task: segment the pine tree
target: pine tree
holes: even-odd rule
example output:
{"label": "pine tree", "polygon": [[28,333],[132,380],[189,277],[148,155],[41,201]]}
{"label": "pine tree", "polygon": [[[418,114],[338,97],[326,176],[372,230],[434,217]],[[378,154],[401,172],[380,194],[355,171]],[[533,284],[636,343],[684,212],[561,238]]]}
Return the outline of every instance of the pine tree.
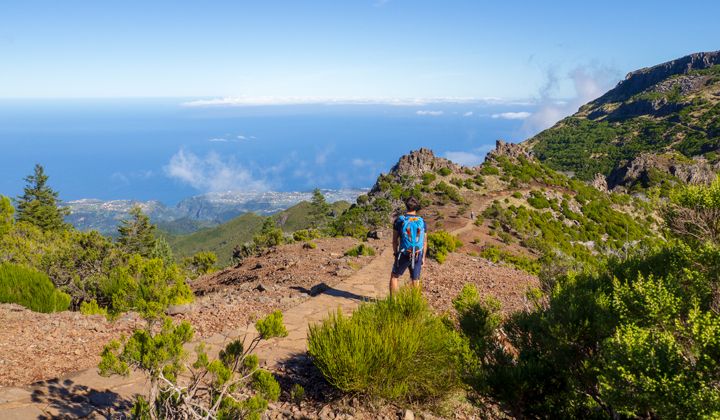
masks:
{"label": "pine tree", "polygon": [[125,252],[138,254],[144,257],[152,257],[155,249],[157,240],[155,236],[156,226],[151,223],[149,217],[145,214],[139,206],[134,206],[130,211],[130,218],[123,220],[118,228],[119,235],[118,242]]}
{"label": "pine tree", "polygon": [[49,177],[45,174],[44,169],[41,165],[36,164],[33,175],[30,175],[23,179],[28,183],[24,189],[24,194],[17,199],[17,220],[23,222],[27,222],[37,226],[44,230],[59,230],[64,229],[68,226],[64,221],[64,217],[70,213],[69,208],[58,206],[58,193],[48,186],[47,183]]}
{"label": "pine tree", "polygon": [[14,220],[14,209],[9,198],[4,196],[0,196],[0,236],[8,232],[11,228],[13,224]]}
{"label": "pine tree", "polygon": [[310,214],[312,226],[317,228],[325,226],[331,209],[324,196],[317,187],[313,192],[311,204]]}

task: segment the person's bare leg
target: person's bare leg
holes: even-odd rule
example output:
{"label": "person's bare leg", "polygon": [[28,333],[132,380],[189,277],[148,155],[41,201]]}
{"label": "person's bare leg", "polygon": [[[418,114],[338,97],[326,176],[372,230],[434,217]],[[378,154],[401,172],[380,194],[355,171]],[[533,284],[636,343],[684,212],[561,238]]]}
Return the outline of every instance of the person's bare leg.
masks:
{"label": "person's bare leg", "polygon": [[416,280],[412,280],[411,283],[412,287],[416,288],[417,289],[422,292],[422,288],[421,281],[420,279]]}
{"label": "person's bare leg", "polygon": [[392,295],[396,292],[398,291],[398,279],[399,277],[393,274],[391,276],[389,285],[390,295]]}

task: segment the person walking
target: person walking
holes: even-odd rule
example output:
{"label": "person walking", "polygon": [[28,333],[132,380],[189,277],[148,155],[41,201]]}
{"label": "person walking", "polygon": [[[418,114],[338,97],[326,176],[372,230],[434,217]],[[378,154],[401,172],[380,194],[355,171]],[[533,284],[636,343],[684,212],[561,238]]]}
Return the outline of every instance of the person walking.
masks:
{"label": "person walking", "polygon": [[427,252],[427,228],[424,219],[416,213],[421,209],[420,201],[414,197],[410,197],[405,201],[406,212],[396,218],[393,224],[393,239],[394,261],[391,273],[389,288],[391,295],[398,290],[398,280],[409,267],[412,287],[421,288],[420,279],[422,267],[424,265]]}

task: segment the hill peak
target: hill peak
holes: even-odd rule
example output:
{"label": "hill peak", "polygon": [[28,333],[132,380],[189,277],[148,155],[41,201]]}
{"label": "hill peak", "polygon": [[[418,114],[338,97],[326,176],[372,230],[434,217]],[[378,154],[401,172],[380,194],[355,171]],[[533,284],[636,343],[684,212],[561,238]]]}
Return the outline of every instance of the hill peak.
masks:
{"label": "hill peak", "polygon": [[397,163],[392,167],[390,174],[396,176],[402,176],[419,177],[428,172],[433,172],[443,168],[448,168],[455,172],[460,171],[461,166],[445,158],[439,157],[434,154],[432,150],[425,148],[412,151],[408,154],[401,156]]}
{"label": "hill peak", "polygon": [[694,70],[702,70],[720,64],[720,51],[714,51],[712,52],[701,52],[695,53],[673,60],[653,66],[644,68],[628,73],[625,78],[614,88],[603,95],[599,98],[587,104],[597,106],[606,103],[624,101],[635,95],[644,91],[654,85],[673,76],[687,74]]}

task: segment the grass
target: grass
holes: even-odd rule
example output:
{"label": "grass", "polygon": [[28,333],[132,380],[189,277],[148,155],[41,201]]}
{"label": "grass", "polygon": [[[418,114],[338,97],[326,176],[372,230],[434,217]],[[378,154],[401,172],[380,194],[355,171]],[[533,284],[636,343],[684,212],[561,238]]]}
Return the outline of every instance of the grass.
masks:
{"label": "grass", "polygon": [[344,256],[350,256],[354,257],[363,256],[374,256],[376,252],[374,248],[366,244],[361,243],[345,252]]}
{"label": "grass", "polygon": [[0,266],[0,303],[15,303],[37,312],[47,313],[68,310],[71,300],[69,295],[58,290],[45,274],[23,266],[3,262]]}
{"label": "grass", "polygon": [[356,392],[395,401],[409,401],[442,399],[460,386],[460,355],[464,343],[452,327],[431,312],[420,292],[414,288],[406,288],[395,295],[375,303],[362,305],[350,316],[345,316],[339,311],[317,325],[310,325],[308,341],[308,350],[315,364],[331,385],[345,392]]}

